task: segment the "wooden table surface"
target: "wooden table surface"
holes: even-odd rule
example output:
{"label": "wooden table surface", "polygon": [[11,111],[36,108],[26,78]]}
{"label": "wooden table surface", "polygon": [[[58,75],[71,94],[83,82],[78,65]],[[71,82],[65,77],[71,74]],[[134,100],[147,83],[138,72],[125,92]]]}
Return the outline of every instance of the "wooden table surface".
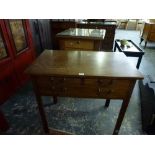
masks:
{"label": "wooden table surface", "polygon": [[45,50],[36,60],[33,64],[33,65],[28,68],[26,72],[32,75],[55,75],[59,76],[63,75],[68,76],[79,76],[79,73],[84,73],[84,76],[91,77],[102,77],[121,78],[142,79],[143,75],[138,71],[133,64],[129,62],[127,57],[122,53],[109,52],[105,52],[99,51],[100,52],[88,51],[63,51]]}

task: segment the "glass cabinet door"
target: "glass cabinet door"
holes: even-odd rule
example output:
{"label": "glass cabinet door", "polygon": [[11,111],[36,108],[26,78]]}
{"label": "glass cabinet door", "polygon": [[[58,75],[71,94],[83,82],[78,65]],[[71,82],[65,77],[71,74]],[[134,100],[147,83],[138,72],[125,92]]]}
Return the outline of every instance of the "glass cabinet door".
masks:
{"label": "glass cabinet door", "polygon": [[1,29],[0,30],[0,60],[5,58],[8,57],[6,45],[3,37]]}
{"label": "glass cabinet door", "polygon": [[25,26],[23,22],[23,20],[19,19],[11,19],[10,21],[9,19],[9,24],[11,32],[13,39],[14,44],[16,49],[16,54],[20,53],[21,52],[28,47],[28,45],[26,35]]}

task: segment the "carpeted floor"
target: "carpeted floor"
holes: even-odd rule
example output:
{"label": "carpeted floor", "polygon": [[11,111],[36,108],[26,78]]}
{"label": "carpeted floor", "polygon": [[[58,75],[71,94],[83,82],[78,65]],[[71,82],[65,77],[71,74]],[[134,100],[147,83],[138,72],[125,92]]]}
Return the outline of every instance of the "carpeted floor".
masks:
{"label": "carpeted floor", "polygon": [[[50,97],[44,97],[45,108],[50,126],[54,128],[70,132],[74,134],[83,135],[107,135],[112,134],[121,104],[122,100],[112,100],[108,109],[105,109],[104,106],[105,100],[101,99],[86,99],[64,98],[62,97],[58,98],[58,104],[54,104]],[[4,134],[43,134],[40,118],[38,111],[36,102],[31,83],[29,83],[21,89],[4,104],[1,107],[8,120],[10,125],[10,129]],[[140,105],[139,88],[137,83],[136,85],[131,98],[130,103],[123,121],[119,134],[122,135],[141,135],[146,133],[142,131],[141,120],[141,109]],[[150,74],[155,74],[155,69],[154,71],[155,63],[155,44],[148,43],[147,48],[144,50],[145,54],[142,60],[141,65],[139,70],[145,75]],[[115,39],[132,39],[135,43],[139,44],[140,39],[140,35],[139,31],[133,31],[117,30]],[[129,58],[132,64],[136,66],[137,58]],[[143,42],[142,46],[145,44]]]}

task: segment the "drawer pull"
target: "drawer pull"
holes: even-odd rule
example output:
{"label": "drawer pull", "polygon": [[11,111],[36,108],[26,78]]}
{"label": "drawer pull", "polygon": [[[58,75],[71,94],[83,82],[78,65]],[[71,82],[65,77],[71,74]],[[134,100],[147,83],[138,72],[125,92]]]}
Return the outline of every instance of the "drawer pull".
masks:
{"label": "drawer pull", "polygon": [[107,81],[106,83],[106,81],[102,79],[98,79],[98,84],[101,85],[101,84],[105,86],[110,85],[113,83],[113,80]]}
{"label": "drawer pull", "polygon": [[80,44],[80,41],[75,42],[78,44]]}
{"label": "drawer pull", "polygon": [[112,90],[105,90],[107,91],[100,89],[102,88],[98,88],[98,94],[101,95],[103,94],[108,95],[114,91]]}
{"label": "drawer pull", "polygon": [[101,89],[99,87],[98,89],[98,93],[100,94],[101,93]]}
{"label": "drawer pull", "polygon": [[67,81],[66,80],[66,78],[62,78],[58,80],[59,83]]}

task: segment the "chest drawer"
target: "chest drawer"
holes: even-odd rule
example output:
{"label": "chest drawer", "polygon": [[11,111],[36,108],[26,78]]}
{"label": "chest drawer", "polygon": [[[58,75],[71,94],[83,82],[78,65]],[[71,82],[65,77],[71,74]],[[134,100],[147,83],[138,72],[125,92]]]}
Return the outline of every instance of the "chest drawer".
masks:
{"label": "chest drawer", "polygon": [[155,32],[151,32],[149,37],[149,41],[155,41]]}
{"label": "chest drawer", "polygon": [[78,39],[76,40],[64,40],[64,45],[66,48],[70,48],[75,49],[73,48],[78,49],[84,49],[93,50],[94,48],[94,42],[93,41],[85,40]]}
{"label": "chest drawer", "polygon": [[120,79],[122,80],[103,78],[96,79],[94,78],[80,78],[52,77],[48,76],[50,77],[39,76],[41,77],[37,77],[35,81],[37,85],[38,91],[43,95],[55,95],[60,96],[79,97],[86,97],[99,98],[103,98],[118,99],[125,98],[128,92],[130,85],[130,81],[128,80]]}
{"label": "chest drawer", "polygon": [[151,25],[151,33],[154,32],[155,32],[155,25]]}

